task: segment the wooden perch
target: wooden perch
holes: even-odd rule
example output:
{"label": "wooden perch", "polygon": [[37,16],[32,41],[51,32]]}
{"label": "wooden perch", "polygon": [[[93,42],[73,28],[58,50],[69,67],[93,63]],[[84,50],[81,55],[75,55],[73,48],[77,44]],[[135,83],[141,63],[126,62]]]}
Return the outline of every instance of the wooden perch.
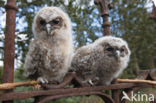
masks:
{"label": "wooden perch", "polygon": [[[41,82],[37,81],[27,81],[25,82],[20,82],[10,83],[6,83],[0,84],[0,90],[5,90],[14,89],[15,87],[24,86],[33,86],[37,89],[41,88],[40,87],[39,83]],[[147,80],[133,79],[117,79],[117,82],[122,83],[144,83],[148,84],[153,85],[156,87],[156,81]]]}
{"label": "wooden perch", "polygon": [[147,80],[133,79],[117,79],[117,82],[122,83],[144,83],[148,84],[153,85],[156,87],[156,81]]}
{"label": "wooden perch", "polygon": [[37,88],[40,88],[39,83],[38,81],[27,81],[25,82],[20,82],[10,83],[6,83],[0,84],[0,90],[4,90],[13,89],[16,87],[23,86],[33,86]]}

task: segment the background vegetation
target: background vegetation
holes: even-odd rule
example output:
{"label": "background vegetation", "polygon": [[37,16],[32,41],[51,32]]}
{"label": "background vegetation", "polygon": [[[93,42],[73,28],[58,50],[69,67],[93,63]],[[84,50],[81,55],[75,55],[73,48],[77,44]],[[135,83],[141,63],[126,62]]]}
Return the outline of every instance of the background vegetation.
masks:
{"label": "background vegetation", "polygon": [[[69,15],[71,19],[73,25],[73,29],[74,41],[75,48],[88,44],[92,42],[98,38],[102,37],[102,26],[101,28],[102,20],[101,15],[99,11],[99,7],[93,4],[93,0],[17,0],[17,5],[19,9],[16,16],[16,37],[15,41],[16,45],[16,50],[15,52],[16,56],[16,60],[20,61],[20,64],[16,63],[16,65],[19,65],[19,68],[15,70],[15,81],[23,81],[28,80],[22,76],[23,71],[23,65],[26,54],[28,50],[28,46],[31,41],[33,37],[32,30],[31,30],[33,18],[36,12],[41,8],[47,6],[58,6],[64,9]],[[129,44],[131,51],[132,51],[131,60],[127,69],[123,72],[122,78],[134,78],[139,70],[143,70],[155,68],[156,62],[156,25],[153,20],[149,19],[151,12],[146,6],[152,1],[148,0],[110,0],[113,6],[113,9],[109,11],[110,15],[111,29],[113,36],[117,36],[125,39]],[[60,99],[54,103],[80,103],[78,102],[87,103],[83,102],[85,97],[83,99],[79,99],[83,97],[72,97],[74,98]],[[3,60],[3,44],[4,38],[3,36],[5,28],[0,24],[0,59]],[[3,17],[5,15],[5,11],[4,7],[5,1],[0,0],[0,13]],[[18,103],[28,103],[33,100],[31,99],[28,100],[16,101]],[[1,80],[2,68],[1,66],[0,71],[0,82]],[[20,88],[16,91],[25,90],[22,88]],[[28,87],[27,90],[31,90]],[[101,100],[96,100],[99,101]]]}

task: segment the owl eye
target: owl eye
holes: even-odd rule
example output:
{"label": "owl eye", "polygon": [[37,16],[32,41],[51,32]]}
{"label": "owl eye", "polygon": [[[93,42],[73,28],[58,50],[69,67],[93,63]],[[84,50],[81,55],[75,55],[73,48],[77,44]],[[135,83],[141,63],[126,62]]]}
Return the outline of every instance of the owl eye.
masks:
{"label": "owl eye", "polygon": [[59,24],[60,20],[58,19],[56,19],[52,21],[54,25],[55,24]]}
{"label": "owl eye", "polygon": [[123,52],[125,50],[122,48],[121,47],[120,52]]}
{"label": "owl eye", "polygon": [[40,20],[40,24],[43,25],[47,24],[46,23],[46,21],[44,20]]}
{"label": "owl eye", "polygon": [[113,51],[114,50],[111,46],[110,48],[105,49],[108,51]]}

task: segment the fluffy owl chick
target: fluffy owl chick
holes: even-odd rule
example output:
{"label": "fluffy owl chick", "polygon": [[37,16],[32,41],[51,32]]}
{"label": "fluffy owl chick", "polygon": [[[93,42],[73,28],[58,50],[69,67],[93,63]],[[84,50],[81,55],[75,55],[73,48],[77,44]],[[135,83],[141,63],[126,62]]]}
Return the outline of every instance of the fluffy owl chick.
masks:
{"label": "fluffy owl chick", "polygon": [[48,82],[52,83],[56,83],[61,82],[63,78],[67,72],[69,67],[71,63],[72,55],[73,51],[71,27],[71,22],[67,14],[57,7],[47,7],[40,10],[39,11],[34,18],[33,27],[32,27],[34,35],[34,39],[29,46],[29,50],[25,60],[24,68],[27,69],[25,73],[27,77],[38,80],[43,83],[48,83]]}
{"label": "fluffy owl chick", "polygon": [[131,51],[130,53],[130,51],[126,42],[120,38],[108,36],[104,37],[103,37],[97,40],[93,43],[86,46],[84,46],[78,49],[75,53],[72,61],[71,66],[72,71],[75,71],[80,79],[84,81],[82,82],[88,82],[92,85],[109,85],[113,79],[118,77],[127,66],[129,61]]}

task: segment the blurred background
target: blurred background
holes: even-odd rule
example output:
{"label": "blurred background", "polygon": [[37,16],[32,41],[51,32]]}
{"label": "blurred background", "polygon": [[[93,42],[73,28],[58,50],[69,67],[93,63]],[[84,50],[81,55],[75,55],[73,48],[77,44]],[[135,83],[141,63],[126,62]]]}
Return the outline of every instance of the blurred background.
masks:
{"label": "blurred background", "polygon": [[[94,0],[17,0],[17,6],[19,7],[18,11],[16,15],[16,30],[15,49],[16,47],[15,54],[16,54],[15,61],[15,77],[14,81],[24,81],[28,80],[22,75],[24,70],[23,65],[26,54],[28,50],[29,43],[33,40],[32,27],[33,18],[36,12],[43,7],[50,6],[56,6],[61,7],[64,11],[68,13],[68,14],[71,19],[73,28],[74,42],[75,49],[81,46],[94,42],[98,38],[103,37],[102,30],[102,25],[101,27],[103,21],[101,17],[100,8],[94,4]],[[156,24],[153,20],[149,18],[152,12],[152,0],[109,0],[113,7],[109,12],[109,20],[111,24],[111,31],[113,36],[121,37],[127,41],[132,52],[131,59],[128,67],[120,78],[135,78],[139,70],[149,70],[155,68],[156,62]],[[3,53],[4,45],[4,40],[5,36],[4,36],[6,13],[4,7],[6,0],[1,0],[0,3],[0,83],[1,81],[3,64],[4,52]],[[64,99],[57,100],[50,103],[96,103],[95,101],[99,101],[97,103],[104,103],[101,99],[95,96],[88,97],[75,97]],[[14,103],[30,103],[33,99],[29,99],[25,100],[18,100]],[[33,88],[26,88],[26,89],[21,87],[15,90],[16,91],[30,90]]]}

